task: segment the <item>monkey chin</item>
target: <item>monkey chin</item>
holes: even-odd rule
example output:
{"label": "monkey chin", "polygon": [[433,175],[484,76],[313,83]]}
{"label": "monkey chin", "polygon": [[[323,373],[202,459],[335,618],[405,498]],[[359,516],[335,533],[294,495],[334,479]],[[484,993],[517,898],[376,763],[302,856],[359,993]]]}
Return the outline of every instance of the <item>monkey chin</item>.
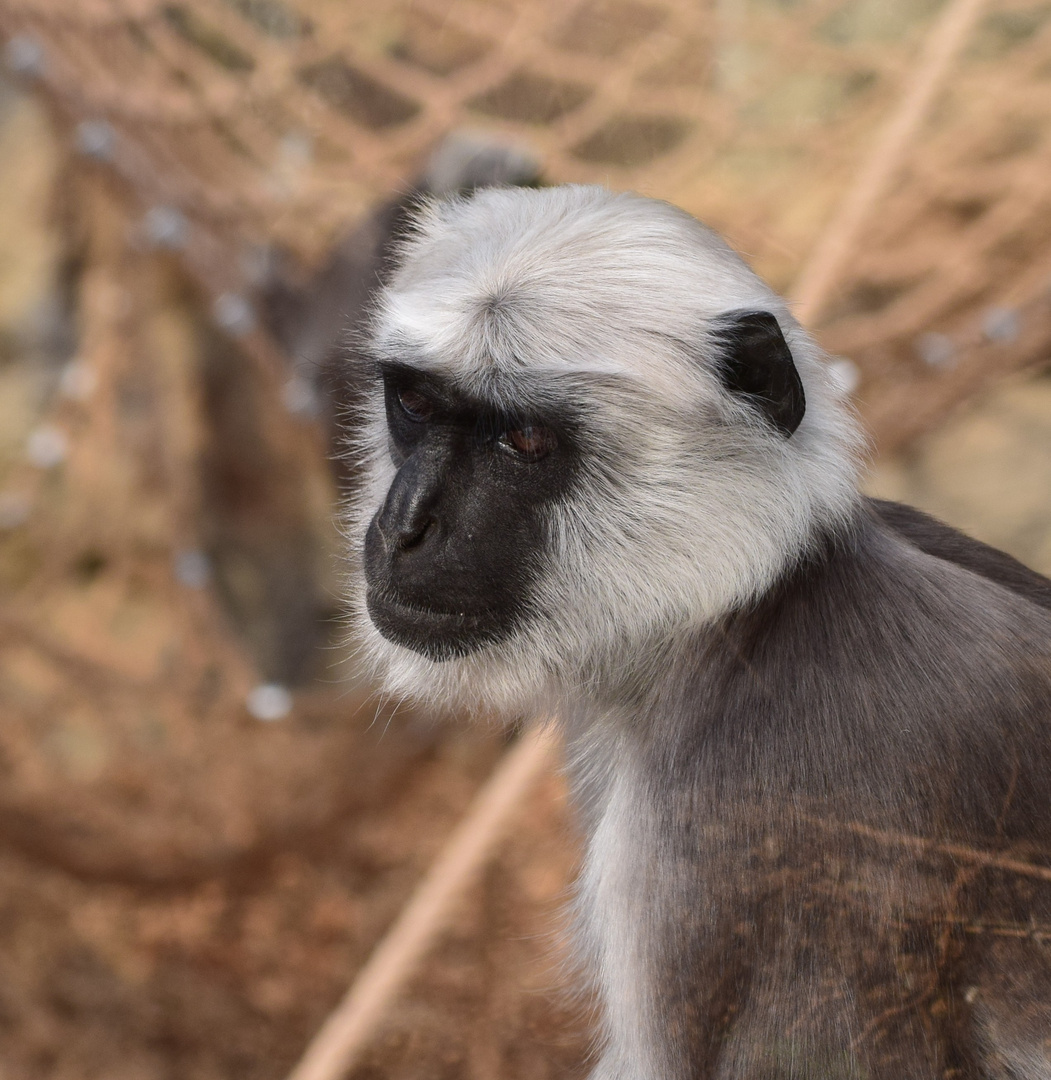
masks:
{"label": "monkey chin", "polygon": [[467,657],[507,638],[511,628],[501,626],[499,617],[492,612],[453,612],[438,610],[400,599],[388,589],[369,589],[365,592],[366,609],[373,626],[383,638],[436,663],[443,663]]}
{"label": "monkey chin", "polygon": [[368,590],[353,615],[358,628],[359,657],[381,694],[394,700],[411,702],[438,715],[486,723],[517,724],[524,716],[552,712],[557,695],[545,663],[512,629],[484,634],[476,626],[470,631],[446,613],[430,611],[413,605],[393,604],[379,592]]}

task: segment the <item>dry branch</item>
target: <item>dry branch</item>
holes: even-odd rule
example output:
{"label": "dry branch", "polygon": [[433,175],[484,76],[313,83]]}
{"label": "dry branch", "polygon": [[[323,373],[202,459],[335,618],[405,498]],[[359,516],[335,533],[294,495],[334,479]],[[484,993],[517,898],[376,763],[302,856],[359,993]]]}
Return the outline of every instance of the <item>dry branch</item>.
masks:
{"label": "dry branch", "polygon": [[985,5],[985,0],[954,0],[947,8],[928,36],[898,106],[877,138],[835,214],[818,240],[792,290],[798,316],[804,324],[814,323],[840,279],[849,256],[873,210],[903,164],[928,115],[955,58],[961,50]]}

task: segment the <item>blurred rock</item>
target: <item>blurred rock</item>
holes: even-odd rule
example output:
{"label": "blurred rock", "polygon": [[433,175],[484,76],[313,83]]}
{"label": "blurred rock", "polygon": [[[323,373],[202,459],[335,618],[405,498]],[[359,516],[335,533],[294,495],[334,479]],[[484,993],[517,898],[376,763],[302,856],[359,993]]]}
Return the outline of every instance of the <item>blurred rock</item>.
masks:
{"label": "blurred rock", "polygon": [[249,712],[255,719],[265,722],[271,722],[284,719],[291,713],[293,705],[292,695],[286,688],[278,684],[269,683],[259,685],[253,688],[246,699],[246,704]]}
{"label": "blurred rock", "polygon": [[26,456],[33,465],[43,469],[50,469],[56,467],[66,459],[68,452],[68,438],[62,430],[53,425],[40,425],[32,430],[26,442]]}

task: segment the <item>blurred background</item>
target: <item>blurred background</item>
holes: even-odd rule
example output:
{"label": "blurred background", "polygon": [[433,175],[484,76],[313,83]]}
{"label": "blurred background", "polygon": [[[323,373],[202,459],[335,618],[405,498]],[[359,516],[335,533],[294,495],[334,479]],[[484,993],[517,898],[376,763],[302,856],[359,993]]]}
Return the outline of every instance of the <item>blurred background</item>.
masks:
{"label": "blurred background", "polygon": [[[334,457],[337,413],[356,393],[345,373],[346,334],[385,269],[385,243],[414,191],[444,192],[487,182],[597,182],[673,200],[721,231],[777,289],[792,293],[884,126],[919,75],[949,0],[399,0],[0,0],[0,951],[0,1079],[281,1078],[397,913],[502,750],[500,733],[437,724],[377,702],[357,675],[341,623],[337,503],[354,478]],[[853,236],[831,289],[807,315],[873,436],[872,492],[916,504],[1051,573],[1051,3],[991,0],[982,7],[899,164]],[[578,851],[561,781],[551,776],[530,797],[510,843],[482,876],[402,1000],[378,1028],[355,1078],[557,1078],[586,1072],[588,1010],[567,997],[558,927]]]}

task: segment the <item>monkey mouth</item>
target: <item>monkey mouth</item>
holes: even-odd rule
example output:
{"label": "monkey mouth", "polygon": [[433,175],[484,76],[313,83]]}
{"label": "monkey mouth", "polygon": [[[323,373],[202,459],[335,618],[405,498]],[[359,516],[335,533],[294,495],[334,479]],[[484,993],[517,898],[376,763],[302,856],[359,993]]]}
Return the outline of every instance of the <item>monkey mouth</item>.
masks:
{"label": "monkey mouth", "polygon": [[449,611],[402,599],[387,588],[367,588],[366,593],[366,607],[372,623],[384,638],[436,661],[450,660],[470,654],[507,637],[511,628],[504,626],[505,618],[498,612],[486,610],[476,612],[466,611]]}

